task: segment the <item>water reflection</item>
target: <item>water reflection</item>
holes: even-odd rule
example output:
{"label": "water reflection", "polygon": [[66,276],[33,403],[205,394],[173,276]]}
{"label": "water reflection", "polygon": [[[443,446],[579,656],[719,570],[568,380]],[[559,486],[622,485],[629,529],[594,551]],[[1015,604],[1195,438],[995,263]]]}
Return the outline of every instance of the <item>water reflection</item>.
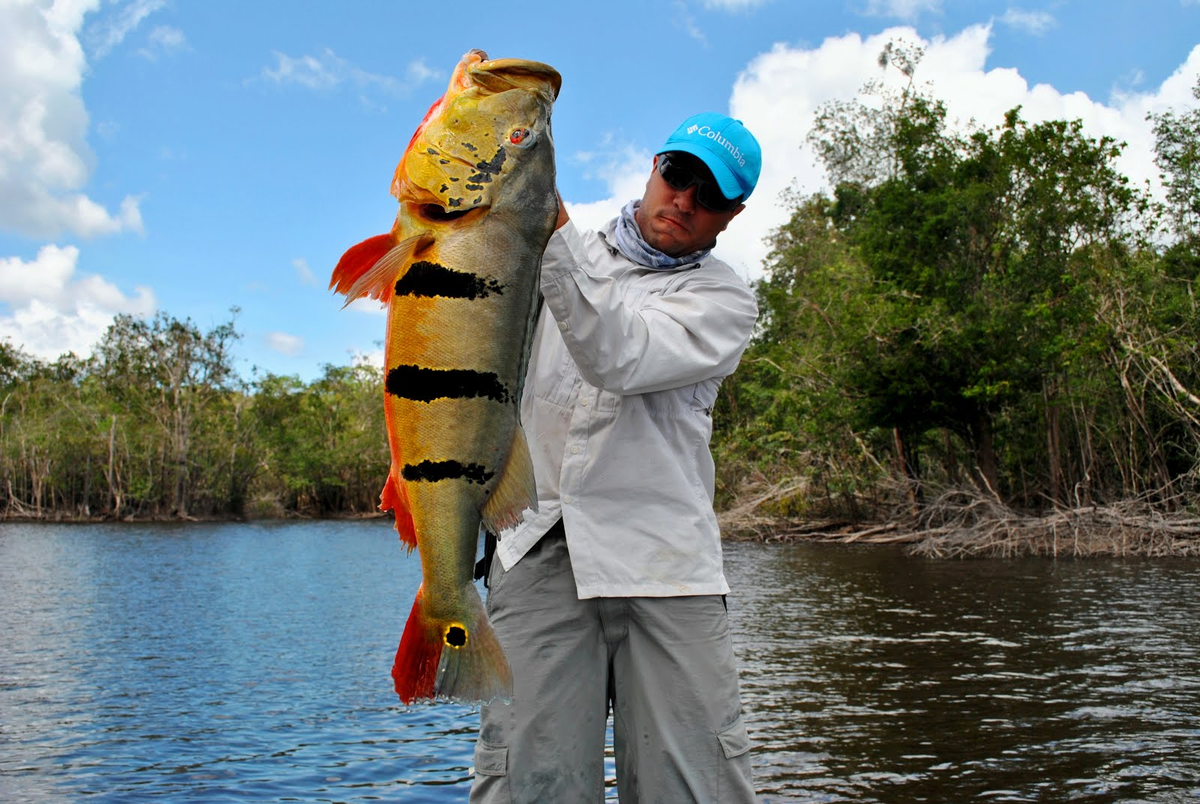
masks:
{"label": "water reflection", "polygon": [[914,559],[884,549],[857,550],[810,546],[729,550],[730,572],[746,582],[736,614],[748,715],[760,744],[760,786],[767,800],[916,802],[983,801],[1180,801],[1200,798],[1200,772],[1194,759],[1200,746],[1199,638],[1192,624],[1200,611],[1194,590],[1200,569],[1186,562],[942,562]]}
{"label": "water reflection", "polygon": [[[388,673],[398,634],[420,577],[417,559],[405,560],[387,523],[80,527],[4,525],[0,533],[0,801],[248,800],[449,802],[466,800],[478,714],[459,706],[403,708],[390,691]],[[1199,565],[1185,561],[1016,561],[942,562],[910,558],[888,548],[734,545],[727,548],[730,601],[759,785],[765,802],[939,802],[980,801],[1183,802],[1200,798],[1200,637]]]}

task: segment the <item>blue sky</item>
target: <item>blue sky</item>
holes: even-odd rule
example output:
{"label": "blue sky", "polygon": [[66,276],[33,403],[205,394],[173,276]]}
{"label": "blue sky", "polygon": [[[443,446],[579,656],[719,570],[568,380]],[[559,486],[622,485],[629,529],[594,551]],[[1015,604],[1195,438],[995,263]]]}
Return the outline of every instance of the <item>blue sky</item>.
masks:
{"label": "blue sky", "polygon": [[316,377],[325,365],[377,358],[385,320],[376,303],[358,302],[346,309],[326,288],[331,269],[346,247],[389,228],[396,209],[388,185],[402,149],[465,50],[545,61],[563,73],[563,88],[553,116],[559,187],[577,221],[597,226],[642,189],[654,150],[682,118],[705,109],[743,118],[764,146],[764,175],[750,205],[723,236],[718,252],[750,280],[761,275],[765,236],[787,218],[784,190],[819,191],[825,180],[803,141],[815,110],[828,100],[852,98],[864,82],[880,75],[875,59],[885,42],[902,39],[927,51],[917,77],[960,118],[995,126],[1006,109],[1022,104],[1026,119],[1081,119],[1091,136],[1109,135],[1128,143],[1122,166],[1138,182],[1156,182],[1147,112],[1194,107],[1190,91],[1200,73],[1200,0],[1024,0],[1018,5],[980,0],[610,0],[606,3],[340,0],[330,4],[299,0],[0,0],[0,336],[47,360],[69,349],[85,355],[116,313],[151,315],[160,310],[210,329],[238,306],[237,369]]}

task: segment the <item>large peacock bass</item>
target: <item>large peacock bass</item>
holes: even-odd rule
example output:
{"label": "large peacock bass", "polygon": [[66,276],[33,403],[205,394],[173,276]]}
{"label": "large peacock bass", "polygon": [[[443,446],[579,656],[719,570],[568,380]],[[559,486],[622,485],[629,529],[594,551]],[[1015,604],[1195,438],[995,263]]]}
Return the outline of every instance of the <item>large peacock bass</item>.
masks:
{"label": "large peacock bass", "polygon": [[401,204],[392,230],[348,249],[334,270],[330,286],[351,300],[366,296],[388,304],[384,406],[392,460],[379,508],[392,511],[401,541],[421,554],[423,580],[403,633],[392,672],[397,694],[404,703],[425,699],[475,701],[511,697],[511,671],[472,580],[481,526],[495,533],[520,521],[523,509],[537,506],[532,464],[519,420],[519,405],[537,299],[542,253],[554,229],[558,211],[550,115],[562,79],[549,65],[517,59],[491,60],[475,49],[459,61],[445,95],[434,103],[412,138],[396,170],[391,190]]}

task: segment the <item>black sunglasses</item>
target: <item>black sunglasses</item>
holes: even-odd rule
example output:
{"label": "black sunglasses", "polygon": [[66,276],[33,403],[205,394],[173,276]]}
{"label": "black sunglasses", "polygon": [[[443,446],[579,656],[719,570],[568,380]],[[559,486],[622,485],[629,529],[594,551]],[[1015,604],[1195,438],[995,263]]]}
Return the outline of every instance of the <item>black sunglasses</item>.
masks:
{"label": "black sunglasses", "polygon": [[698,203],[709,210],[717,212],[728,212],[734,210],[741,202],[741,195],[734,199],[726,198],[715,181],[699,176],[697,167],[689,164],[678,156],[668,152],[658,155],[657,171],[665,182],[676,191],[683,191],[695,184],[697,188],[695,196]]}

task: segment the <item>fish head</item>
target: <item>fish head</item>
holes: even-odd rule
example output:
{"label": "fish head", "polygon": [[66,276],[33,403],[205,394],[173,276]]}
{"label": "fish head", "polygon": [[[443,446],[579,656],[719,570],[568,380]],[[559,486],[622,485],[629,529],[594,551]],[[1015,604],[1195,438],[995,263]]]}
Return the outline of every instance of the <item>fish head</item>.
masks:
{"label": "fish head", "polygon": [[554,197],[554,164],[550,122],[551,108],[561,86],[561,75],[547,64],[519,59],[488,60],[483,52],[475,49],[464,55],[454,72],[445,95],[433,104],[411,141],[395,173],[391,193],[430,223],[453,222],[477,209],[519,208],[518,199]]}

